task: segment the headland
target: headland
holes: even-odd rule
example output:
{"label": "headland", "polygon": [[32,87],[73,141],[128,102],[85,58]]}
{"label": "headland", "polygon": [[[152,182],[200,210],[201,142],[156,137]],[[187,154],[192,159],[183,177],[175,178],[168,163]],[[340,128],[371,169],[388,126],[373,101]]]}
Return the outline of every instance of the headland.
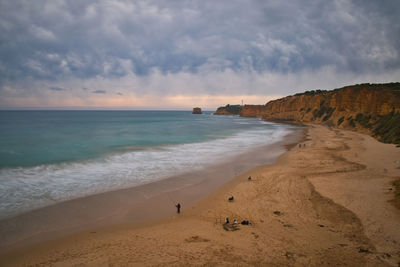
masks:
{"label": "headland", "polygon": [[367,83],[347,86],[332,90],[312,90],[268,102],[264,105],[228,105],[217,109],[215,115],[238,115],[244,117],[259,117],[270,121],[295,122],[309,124],[320,124],[341,129],[345,129],[368,134],[383,142],[400,144],[400,83],[372,84]]}

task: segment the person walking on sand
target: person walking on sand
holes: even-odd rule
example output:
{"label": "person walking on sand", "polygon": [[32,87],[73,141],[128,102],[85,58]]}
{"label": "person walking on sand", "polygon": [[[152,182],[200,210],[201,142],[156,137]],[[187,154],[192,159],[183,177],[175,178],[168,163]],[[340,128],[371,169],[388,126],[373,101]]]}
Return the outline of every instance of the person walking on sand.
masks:
{"label": "person walking on sand", "polygon": [[182,204],[178,203],[175,205],[177,209],[177,213],[179,214],[180,213],[181,205]]}

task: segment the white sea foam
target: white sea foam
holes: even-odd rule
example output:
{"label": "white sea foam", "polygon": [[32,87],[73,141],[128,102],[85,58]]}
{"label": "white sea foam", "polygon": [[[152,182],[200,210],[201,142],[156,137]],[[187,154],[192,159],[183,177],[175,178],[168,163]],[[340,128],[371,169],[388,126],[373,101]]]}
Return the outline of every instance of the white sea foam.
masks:
{"label": "white sea foam", "polygon": [[[0,174],[0,219],[8,217],[27,211],[66,200],[84,196],[138,185],[158,180],[190,170],[198,170],[226,157],[226,155],[236,155],[262,144],[269,144],[279,141],[289,130],[284,127],[275,127],[271,126],[263,129],[245,131],[230,137],[204,142],[165,146],[139,151],[123,152],[97,159],[66,163],[46,165],[41,165],[36,167],[1,169]],[[245,123],[242,119],[237,123]]]}

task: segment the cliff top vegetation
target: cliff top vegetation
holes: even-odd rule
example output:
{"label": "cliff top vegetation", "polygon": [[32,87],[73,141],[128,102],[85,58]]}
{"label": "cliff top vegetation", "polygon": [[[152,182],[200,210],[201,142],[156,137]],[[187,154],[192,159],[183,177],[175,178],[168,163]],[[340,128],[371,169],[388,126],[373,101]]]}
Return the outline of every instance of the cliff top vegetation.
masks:
{"label": "cliff top vegetation", "polygon": [[293,96],[296,96],[305,95],[309,96],[322,94],[330,92],[335,92],[341,90],[349,89],[358,90],[364,89],[379,90],[390,90],[396,92],[400,92],[400,82],[393,82],[391,83],[384,83],[376,84],[366,83],[358,84],[347,86],[341,88],[337,88],[332,90],[320,90],[322,89],[312,90],[306,91],[302,93],[298,93]]}

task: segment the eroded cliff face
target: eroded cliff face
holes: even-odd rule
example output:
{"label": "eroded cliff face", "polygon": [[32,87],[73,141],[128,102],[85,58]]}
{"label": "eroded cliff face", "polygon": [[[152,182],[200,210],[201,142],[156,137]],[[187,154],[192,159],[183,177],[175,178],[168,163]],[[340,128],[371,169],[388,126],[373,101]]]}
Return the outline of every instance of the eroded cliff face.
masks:
{"label": "eroded cliff face", "polygon": [[310,122],[345,126],[351,122],[337,123],[342,116],[349,121],[353,119],[359,114],[366,116],[371,116],[371,119],[377,119],[377,117],[385,115],[393,111],[400,112],[400,85],[399,83],[396,91],[386,85],[379,86],[366,84],[366,85],[349,86],[331,91],[313,91],[287,97],[269,102],[265,105],[261,116],[266,119],[292,120],[302,122]]}
{"label": "eroded cliff face", "polygon": [[240,116],[247,117],[261,117],[263,116],[263,112],[265,112],[265,105],[244,105],[240,114]]}
{"label": "eroded cliff face", "polygon": [[269,102],[265,105],[245,105],[240,112],[240,116],[249,117],[261,117],[267,120],[277,120],[292,121],[304,123],[311,123],[324,124],[335,127],[354,130],[370,134],[385,142],[394,143],[400,143],[400,83],[390,83],[388,84],[365,84],[349,86],[329,91],[309,91]]}

